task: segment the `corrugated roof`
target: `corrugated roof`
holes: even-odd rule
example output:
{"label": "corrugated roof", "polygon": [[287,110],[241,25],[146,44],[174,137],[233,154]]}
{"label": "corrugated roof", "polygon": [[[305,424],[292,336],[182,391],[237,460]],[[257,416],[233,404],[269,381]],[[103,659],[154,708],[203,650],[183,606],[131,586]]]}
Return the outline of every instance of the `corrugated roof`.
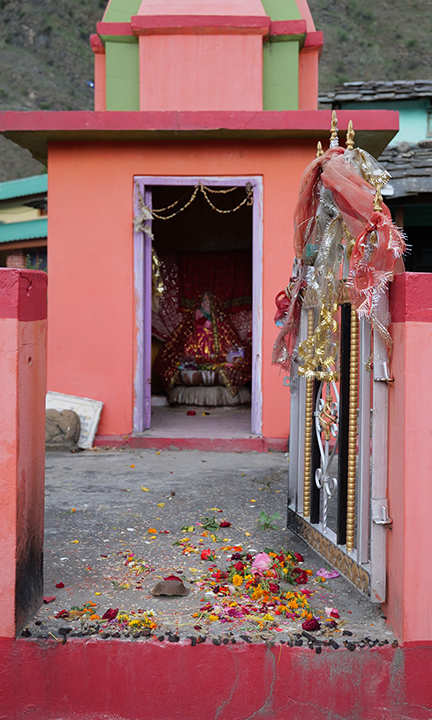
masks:
{"label": "corrugated roof", "polygon": [[0,183],[0,201],[7,200],[16,199],[47,193],[48,186],[47,179],[47,174],[43,174]]}
{"label": "corrugated roof", "polygon": [[12,242],[17,241],[41,238],[47,238],[48,220],[46,216],[35,220],[4,224],[0,225],[0,243]]}
{"label": "corrugated roof", "polygon": [[399,80],[395,81],[379,81],[357,82],[347,82],[335,88],[335,90],[319,94],[319,103],[324,104],[351,102],[396,101],[403,100],[412,100],[425,97],[432,97],[432,80],[414,80],[410,81]]}

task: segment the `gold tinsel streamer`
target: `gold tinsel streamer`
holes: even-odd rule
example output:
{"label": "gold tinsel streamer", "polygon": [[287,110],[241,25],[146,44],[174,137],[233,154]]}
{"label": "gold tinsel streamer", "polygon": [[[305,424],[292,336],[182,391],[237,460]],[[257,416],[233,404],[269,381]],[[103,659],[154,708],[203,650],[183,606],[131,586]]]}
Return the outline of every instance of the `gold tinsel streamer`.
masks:
{"label": "gold tinsel streamer", "polygon": [[163,297],[165,291],[165,287],[161,275],[161,262],[154,248],[152,248],[152,293],[153,297],[159,298]]}
{"label": "gold tinsel streamer", "polygon": [[302,362],[298,369],[298,373],[306,378],[315,378],[320,381],[331,382],[338,380],[338,373],[336,367],[337,344],[333,344],[332,348],[330,347],[332,334],[338,332],[338,324],[334,317],[338,309],[337,299],[329,304],[324,304],[321,306],[319,318],[317,326],[313,335],[299,344],[298,354]]}

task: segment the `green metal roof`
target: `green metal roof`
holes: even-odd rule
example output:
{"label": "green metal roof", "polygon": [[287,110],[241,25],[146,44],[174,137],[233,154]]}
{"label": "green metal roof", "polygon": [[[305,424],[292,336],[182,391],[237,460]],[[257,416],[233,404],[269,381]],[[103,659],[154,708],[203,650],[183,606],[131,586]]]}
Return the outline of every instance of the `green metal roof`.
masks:
{"label": "green metal roof", "polygon": [[16,199],[46,193],[48,188],[47,174],[43,174],[0,183],[0,202],[5,200]]}
{"label": "green metal roof", "polygon": [[13,223],[0,224],[0,243],[12,242],[17,241],[41,238],[47,238],[48,221],[47,217],[37,219]]}

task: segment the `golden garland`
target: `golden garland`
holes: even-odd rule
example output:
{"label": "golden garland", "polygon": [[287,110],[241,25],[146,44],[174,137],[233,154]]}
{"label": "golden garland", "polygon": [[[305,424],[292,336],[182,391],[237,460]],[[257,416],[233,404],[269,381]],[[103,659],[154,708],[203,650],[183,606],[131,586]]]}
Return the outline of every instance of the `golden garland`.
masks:
{"label": "golden garland", "polygon": [[[200,191],[209,205],[215,212],[221,214],[230,214],[236,212],[245,205],[252,206],[253,202],[253,188],[250,182],[245,185],[246,196],[236,207],[226,210],[221,209],[215,206],[208,195],[209,193],[216,194],[221,194],[225,195],[239,189],[234,187],[223,189],[215,189],[199,184],[193,188],[192,193],[188,201],[174,212],[167,216],[159,214],[175,208],[183,199],[187,193],[177,200],[164,208],[152,209],[145,206],[144,200],[140,191],[138,184],[136,184],[136,189],[138,196],[138,202],[141,212],[143,207],[152,218],[164,221],[172,219],[186,210],[194,201]],[[138,216],[139,221],[142,216]]]}
{"label": "golden garland", "polygon": [[298,369],[298,373],[306,378],[315,378],[320,381],[331,382],[338,380],[338,372],[336,368],[337,357],[337,344],[331,341],[332,335],[338,331],[338,324],[334,317],[338,310],[338,300],[324,303],[321,307],[318,323],[313,335],[299,344],[298,354],[302,362]]}

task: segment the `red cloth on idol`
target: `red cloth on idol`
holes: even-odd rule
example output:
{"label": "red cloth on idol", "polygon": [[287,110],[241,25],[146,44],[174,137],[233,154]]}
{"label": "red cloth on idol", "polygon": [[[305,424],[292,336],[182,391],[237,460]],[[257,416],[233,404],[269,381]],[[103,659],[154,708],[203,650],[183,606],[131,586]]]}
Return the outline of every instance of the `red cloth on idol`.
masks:
{"label": "red cloth on idol", "polygon": [[160,340],[166,341],[183,321],[185,309],[189,310],[193,305],[197,297],[208,288],[219,297],[221,292],[223,308],[229,313],[231,323],[242,341],[252,338],[252,256],[250,250],[232,250],[234,251],[215,252],[159,253],[161,278],[165,289],[156,309],[152,313],[152,334]]}
{"label": "red cloth on idol", "polygon": [[[194,363],[198,367],[204,367],[217,370],[225,385],[234,397],[238,389],[249,381],[251,377],[251,352],[249,343],[242,344],[236,332],[232,326],[218,298],[208,291],[197,299],[183,321],[161,349],[156,359],[154,368],[161,378],[167,393],[171,391],[181,372],[179,365]],[[244,358],[232,363],[227,361],[227,353],[235,347],[242,347],[244,352]],[[209,296],[210,304],[209,313],[202,312],[202,302],[205,295]]]}

